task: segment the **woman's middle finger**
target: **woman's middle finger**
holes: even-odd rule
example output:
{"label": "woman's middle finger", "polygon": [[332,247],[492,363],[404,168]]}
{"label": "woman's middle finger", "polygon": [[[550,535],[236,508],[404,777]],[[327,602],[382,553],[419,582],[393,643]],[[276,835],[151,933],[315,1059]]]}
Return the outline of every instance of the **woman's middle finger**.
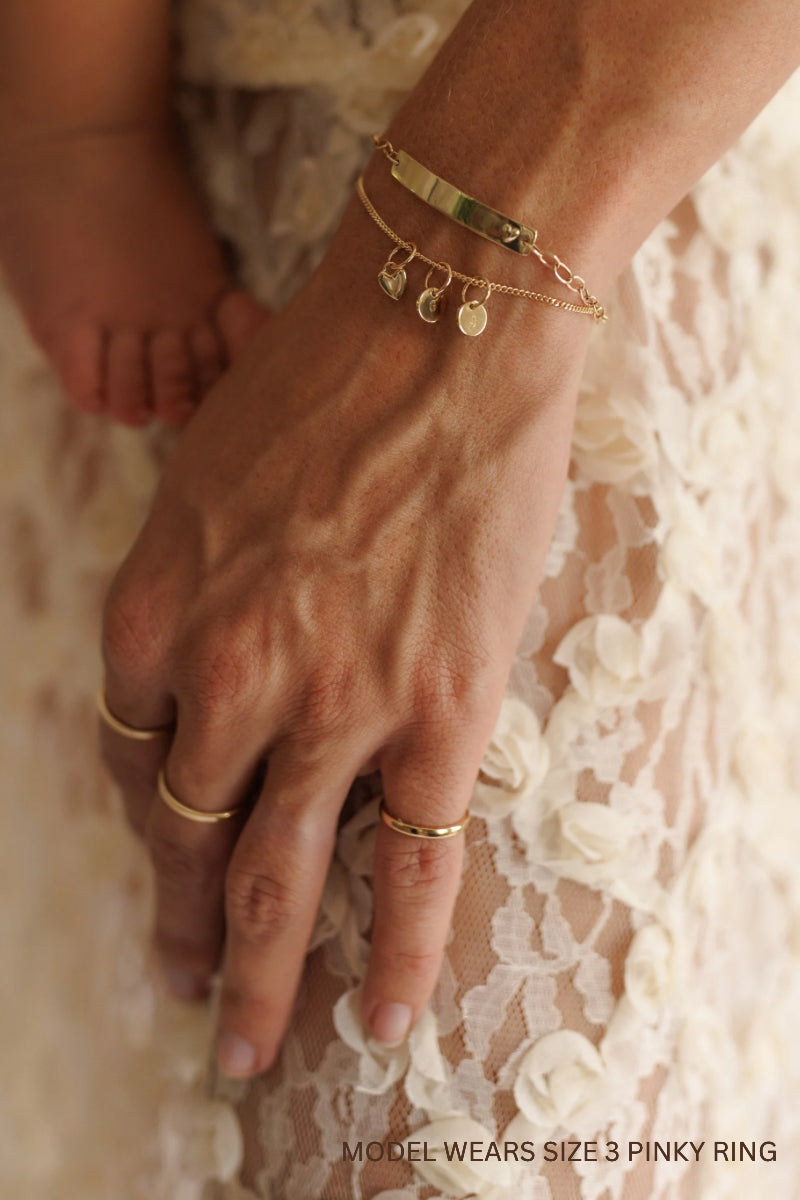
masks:
{"label": "woman's middle finger", "polygon": [[287,740],[272,751],[264,789],[234,851],[226,880],[226,940],[218,1047],[218,1065],[227,1074],[244,1078],[266,1069],[273,1060],[289,1019],[334,847],[338,818],[351,784],[375,745],[368,745],[368,732],[364,730],[343,732],[338,738],[321,737],[315,746],[306,739]]}

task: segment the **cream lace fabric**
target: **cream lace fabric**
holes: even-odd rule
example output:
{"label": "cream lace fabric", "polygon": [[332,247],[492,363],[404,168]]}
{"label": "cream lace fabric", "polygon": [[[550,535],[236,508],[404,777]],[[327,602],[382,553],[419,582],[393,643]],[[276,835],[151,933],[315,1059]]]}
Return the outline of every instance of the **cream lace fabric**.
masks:
{"label": "cream lace fabric", "polygon": [[[252,1086],[205,1088],[204,1061],[212,1018],[171,1007],[156,988],[145,951],[150,899],[146,866],[120,826],[98,767],[73,748],[91,737],[97,607],[105,580],[129,541],[153,485],[155,456],[138,434],[102,431],[61,413],[42,368],[4,308],[0,367],[9,401],[0,412],[5,535],[2,638],[5,786],[15,837],[0,844],[4,879],[21,898],[15,919],[4,924],[6,969],[33,998],[28,1020],[20,1022],[17,990],[2,999],[17,1036],[2,1049],[13,1088],[0,1096],[0,1175],[10,1196],[91,1200],[412,1200],[469,1196],[487,1200],[744,1200],[758,1194],[793,1200],[800,1171],[800,873],[795,869],[800,841],[800,318],[800,75],[642,247],[608,299],[612,321],[595,332],[577,409],[572,458],[554,539],[473,800],[464,876],[444,969],[433,1002],[405,1045],[387,1051],[366,1038],[356,1013],[371,914],[370,864],[377,812],[369,780],[347,807],[292,1028],[275,1071]],[[187,0],[179,9],[183,106],[216,225],[241,251],[246,278],[265,300],[282,305],[322,256],[371,144],[468,4],[460,0]],[[387,1141],[481,1142],[483,1162],[343,1162],[342,1145]],[[698,1162],[627,1161],[628,1142],[705,1142]],[[543,1162],[545,1140],[598,1140],[600,1162]],[[776,1145],[775,1161],[715,1162],[713,1140]],[[536,1161],[515,1164],[502,1143],[533,1141]],[[606,1141],[620,1144],[619,1162],[602,1160]]]}

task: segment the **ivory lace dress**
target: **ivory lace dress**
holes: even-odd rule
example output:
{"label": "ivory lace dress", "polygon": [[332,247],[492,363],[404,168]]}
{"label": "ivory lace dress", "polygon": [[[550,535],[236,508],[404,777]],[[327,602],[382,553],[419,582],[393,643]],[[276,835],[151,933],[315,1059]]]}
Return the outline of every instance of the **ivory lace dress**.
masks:
{"label": "ivory lace dress", "polygon": [[[204,1068],[212,1017],[173,1005],[160,993],[145,954],[150,897],[146,862],[123,830],[90,746],[98,598],[148,502],[158,458],[147,439],[64,413],[46,373],[7,312],[2,321],[4,383],[26,406],[3,405],[4,580],[3,682],[10,796],[33,795],[29,807],[8,803],[25,856],[1,850],[5,875],[22,899],[3,962],[34,998],[34,1013],[7,1054],[19,1082],[0,1158],[15,1196],[101,1200],[410,1200],[470,1196],[486,1200],[738,1200],[800,1196],[800,737],[800,75],[646,241],[607,298],[612,320],[594,333],[577,409],[571,462],[554,537],[472,803],[464,875],[441,979],[432,1003],[406,1044],[389,1051],[366,1039],[356,1013],[371,914],[370,867],[377,815],[371,780],[348,803],[292,1026],[275,1070],[252,1085],[208,1085]],[[240,251],[245,279],[270,304],[282,306],[318,263],[371,149],[370,134],[383,128],[467,6],[466,0],[187,0],[176,9],[181,45],[181,102],[216,225]],[[347,1161],[342,1143],[480,1142],[476,1161]],[[546,1142],[599,1141],[597,1161],[545,1162]],[[704,1144],[697,1161],[652,1160],[652,1145]],[[714,1159],[714,1140],[756,1147],[755,1162]],[[535,1161],[515,1162],[502,1143],[533,1142]],[[627,1159],[629,1142],[651,1146],[650,1158]],[[45,1064],[44,1050],[56,1056],[64,1088]],[[616,1163],[601,1153],[607,1140],[621,1147]]]}

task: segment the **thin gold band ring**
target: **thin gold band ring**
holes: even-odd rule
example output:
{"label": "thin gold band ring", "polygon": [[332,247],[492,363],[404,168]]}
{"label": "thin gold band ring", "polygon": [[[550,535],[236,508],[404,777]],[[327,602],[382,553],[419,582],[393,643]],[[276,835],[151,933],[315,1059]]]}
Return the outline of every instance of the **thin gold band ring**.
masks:
{"label": "thin gold band ring", "polygon": [[174,726],[170,724],[149,728],[142,728],[131,725],[123,721],[110,710],[105,695],[104,687],[101,685],[98,691],[96,699],[98,712],[104,723],[118,734],[131,740],[142,741],[150,741],[173,732]]}
{"label": "thin gold band ring", "polygon": [[454,836],[463,830],[469,822],[470,816],[469,812],[465,813],[459,822],[453,825],[438,827],[430,827],[408,823],[393,816],[386,810],[383,797],[379,806],[379,810],[382,821],[390,828],[396,832],[411,837],[433,839],[440,839]]}
{"label": "thin gold band ring", "polygon": [[213,812],[196,809],[186,805],[176,797],[167,784],[163,767],[159,771],[157,779],[157,788],[159,796],[166,805],[174,812],[181,816],[199,823],[214,824],[233,817],[239,813],[245,806],[241,804],[227,811]]}

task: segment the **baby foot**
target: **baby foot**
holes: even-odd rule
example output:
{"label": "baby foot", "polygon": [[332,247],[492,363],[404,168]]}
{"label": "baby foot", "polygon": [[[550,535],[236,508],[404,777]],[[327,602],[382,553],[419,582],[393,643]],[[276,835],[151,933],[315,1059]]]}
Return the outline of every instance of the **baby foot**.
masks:
{"label": "baby foot", "polygon": [[172,139],[165,130],[145,127],[121,131],[83,131],[39,136],[0,147],[0,263],[33,333],[58,373],[69,401],[81,411],[106,412],[128,426],[144,425],[154,417],[179,426],[265,318],[265,309],[232,281]]}

